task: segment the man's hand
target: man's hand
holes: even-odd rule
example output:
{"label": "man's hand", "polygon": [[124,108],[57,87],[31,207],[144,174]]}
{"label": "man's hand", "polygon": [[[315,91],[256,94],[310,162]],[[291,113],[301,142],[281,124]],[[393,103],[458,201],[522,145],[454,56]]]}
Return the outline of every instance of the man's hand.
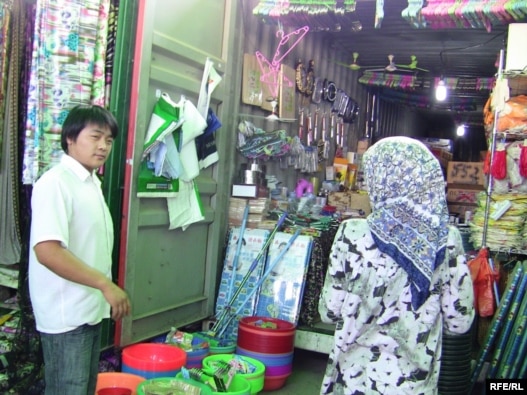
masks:
{"label": "man's hand", "polygon": [[109,281],[110,285],[102,290],[103,295],[111,307],[111,311],[112,319],[116,321],[120,320],[126,316],[130,314],[131,304],[126,292],[114,283]]}

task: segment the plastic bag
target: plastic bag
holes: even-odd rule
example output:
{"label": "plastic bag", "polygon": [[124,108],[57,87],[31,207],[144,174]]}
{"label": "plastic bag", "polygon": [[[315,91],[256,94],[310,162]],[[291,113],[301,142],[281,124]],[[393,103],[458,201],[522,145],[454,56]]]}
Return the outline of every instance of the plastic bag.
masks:
{"label": "plastic bag", "polygon": [[493,291],[494,282],[499,279],[499,273],[492,269],[488,257],[488,248],[482,248],[476,257],[468,262],[468,266],[470,271],[474,289],[474,296],[475,310],[478,315],[482,317],[486,317],[493,316],[496,308],[496,304]]}

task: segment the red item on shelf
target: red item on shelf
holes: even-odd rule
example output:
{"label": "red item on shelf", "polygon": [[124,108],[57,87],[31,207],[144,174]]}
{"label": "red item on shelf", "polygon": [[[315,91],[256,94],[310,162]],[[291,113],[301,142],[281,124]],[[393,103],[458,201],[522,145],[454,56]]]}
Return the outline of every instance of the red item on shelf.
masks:
{"label": "red item on shelf", "polygon": [[490,174],[490,167],[491,153],[490,151],[491,150],[487,151],[484,162],[483,169],[484,174]]}
{"label": "red item on shelf", "polygon": [[490,170],[491,174],[495,179],[500,180],[505,179],[507,175],[506,153],[505,149],[498,149],[494,154],[494,155]]}
{"label": "red item on shelf", "polygon": [[519,172],[522,177],[527,177],[527,141],[526,139],[521,147],[519,162]]}
{"label": "red item on shelf", "polygon": [[493,284],[499,280],[499,273],[491,268],[488,256],[488,248],[483,247],[475,258],[469,261],[467,265],[470,271],[474,289],[474,301],[476,313],[481,317],[488,317],[493,316],[496,308],[496,302],[493,293]]}

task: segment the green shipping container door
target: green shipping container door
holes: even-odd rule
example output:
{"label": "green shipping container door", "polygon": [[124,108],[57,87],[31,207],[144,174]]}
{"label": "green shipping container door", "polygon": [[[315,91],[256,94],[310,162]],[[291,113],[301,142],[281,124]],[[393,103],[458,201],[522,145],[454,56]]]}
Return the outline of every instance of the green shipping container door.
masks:
{"label": "green shipping container door", "polygon": [[[242,62],[240,35],[236,33],[239,2],[234,0],[120,0],[119,29],[110,109],[117,115],[122,131],[106,170],[104,188],[114,219],[116,231],[115,274],[132,299],[133,314],[114,328],[108,329],[109,342],[122,346],[154,337],[169,331],[171,327],[180,327],[206,319],[213,315],[217,281],[222,265],[223,246],[228,222],[227,211],[231,180],[234,168],[236,118],[232,115],[238,112]],[[211,59],[222,80],[213,93],[210,105],[223,125],[216,133],[219,162],[201,171],[195,180],[204,206],[205,220],[193,224],[183,231],[181,227],[170,231],[167,198],[137,198],[139,170],[145,137],[153,109],[161,93],[166,93],[177,103],[183,95],[196,106],[206,59]]]}

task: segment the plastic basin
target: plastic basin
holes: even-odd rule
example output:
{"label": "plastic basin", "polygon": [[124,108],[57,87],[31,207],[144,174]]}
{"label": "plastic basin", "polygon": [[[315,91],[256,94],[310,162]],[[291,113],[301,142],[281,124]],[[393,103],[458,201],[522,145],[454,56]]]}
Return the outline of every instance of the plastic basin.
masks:
{"label": "plastic basin", "polygon": [[192,380],[188,380],[181,377],[172,377],[168,378],[158,378],[146,380],[139,385],[137,389],[137,395],[144,395],[146,394],[145,390],[148,390],[148,387],[153,384],[161,384],[167,387],[172,386],[178,389],[178,384],[187,384],[196,387],[200,388],[200,395],[209,395],[213,393],[211,388],[207,385],[203,383],[196,381]]}
{"label": "plastic basin", "polygon": [[[117,391],[119,390],[123,393],[123,389],[130,390],[132,395],[136,395],[138,385],[145,380],[145,378],[134,374],[114,372],[105,372],[98,374],[95,394],[107,395],[117,395]],[[111,391],[116,391],[112,394]],[[100,392],[104,390],[105,392]]]}
{"label": "plastic basin", "polygon": [[123,349],[122,358],[122,371],[138,375],[148,379],[160,377],[174,377],[186,363],[187,359],[187,355],[185,351],[176,346],[166,344],[154,343],[139,343],[127,347]]}
{"label": "plastic basin", "polygon": [[214,354],[206,357],[203,361],[203,369],[206,371],[210,371],[213,366],[215,361],[223,361],[228,363],[236,357],[240,358],[254,366],[255,366],[255,371],[251,373],[247,373],[237,372],[237,375],[240,375],[246,379],[249,383],[251,387],[251,394],[253,395],[258,393],[262,391],[264,384],[264,379],[266,370],[266,366],[261,362],[253,358],[245,356],[232,354]]}

